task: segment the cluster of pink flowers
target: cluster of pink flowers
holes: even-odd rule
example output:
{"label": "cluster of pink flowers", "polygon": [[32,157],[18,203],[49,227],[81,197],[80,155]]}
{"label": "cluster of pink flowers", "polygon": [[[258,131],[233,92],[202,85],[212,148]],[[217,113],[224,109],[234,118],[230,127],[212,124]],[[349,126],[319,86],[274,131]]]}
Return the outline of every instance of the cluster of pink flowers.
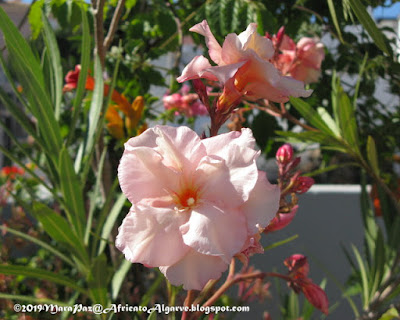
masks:
{"label": "cluster of pink flowers", "polygon": [[208,114],[207,108],[200,100],[198,94],[189,92],[190,89],[188,85],[183,85],[179,93],[175,93],[171,95],[164,95],[163,99],[162,99],[164,106],[166,110],[175,109],[175,115],[179,115],[179,114],[183,115],[187,117],[200,116],[204,116]]}
{"label": "cluster of pink flowers", "polygon": [[272,40],[275,50],[274,66],[281,71],[283,75],[288,75],[307,84],[317,82],[321,72],[321,64],[325,57],[324,46],[318,39],[306,37],[301,38],[297,44],[287,35],[286,36],[284,27],[282,27],[275,36],[270,36],[267,32],[266,37]]}
{"label": "cluster of pink flowers", "polygon": [[251,23],[246,30],[238,35],[233,33],[227,35],[222,46],[217,42],[208,25],[206,20],[194,26],[189,30],[205,36],[210,57],[217,66],[212,66],[204,56],[196,56],[184,69],[181,76],[177,78],[178,82],[183,82],[187,80],[203,78],[214,81],[218,81],[224,86],[224,90],[218,101],[217,110],[228,110],[230,106],[234,105],[242,99],[253,101],[260,99],[265,99],[277,102],[285,102],[289,100],[289,96],[298,97],[308,97],[313,90],[305,90],[303,82],[282,75],[272,62],[275,54],[275,49],[271,40],[258,34],[255,23]]}
{"label": "cluster of pink flowers", "polygon": [[125,151],[122,157],[118,171],[119,180],[122,190],[132,204],[132,208],[119,229],[116,245],[129,261],[159,268],[174,286],[183,284],[185,289],[202,289],[209,279],[218,279],[227,268],[234,256],[252,247],[257,240],[257,235],[267,226],[278,210],[280,195],[278,186],[269,184],[265,172],[257,171],[256,160],[260,153],[254,150],[255,141],[250,129],[243,129],[241,133],[236,131],[201,140],[197,134],[187,127],[156,126],[129,140],[125,145]]}

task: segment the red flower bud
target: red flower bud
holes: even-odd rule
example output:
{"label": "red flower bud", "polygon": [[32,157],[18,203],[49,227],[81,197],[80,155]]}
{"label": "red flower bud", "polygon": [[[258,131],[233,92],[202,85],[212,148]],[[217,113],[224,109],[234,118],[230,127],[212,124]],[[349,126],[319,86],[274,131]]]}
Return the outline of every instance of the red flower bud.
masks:
{"label": "red flower bud", "polygon": [[295,205],[289,213],[280,213],[275,217],[273,219],[263,232],[265,233],[272,232],[280,230],[284,228],[291,223],[291,222],[295,216],[299,205]]}
{"label": "red flower bud", "polygon": [[302,194],[308,191],[312,186],[315,182],[313,178],[304,176],[301,176],[296,179],[295,185],[293,189],[294,189],[293,191],[299,194]]}
{"label": "red flower bud", "polygon": [[276,154],[276,158],[279,164],[288,164],[291,160],[292,162],[293,154],[293,149],[291,145],[289,144],[283,144],[278,150]]}
{"label": "red flower bud", "polygon": [[329,304],[327,296],[324,290],[317,285],[313,283],[310,281],[305,281],[303,285],[301,286],[302,290],[303,293],[307,300],[316,308],[320,310],[325,314],[328,315],[329,311],[328,310]]}

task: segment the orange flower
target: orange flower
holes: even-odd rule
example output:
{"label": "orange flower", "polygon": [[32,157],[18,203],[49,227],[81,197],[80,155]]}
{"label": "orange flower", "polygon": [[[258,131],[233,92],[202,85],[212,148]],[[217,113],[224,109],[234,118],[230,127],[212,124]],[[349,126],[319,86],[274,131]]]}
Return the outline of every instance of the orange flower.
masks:
{"label": "orange flower", "polygon": [[115,105],[110,105],[107,110],[105,117],[108,123],[107,124],[107,128],[110,133],[114,138],[119,139],[123,139],[124,137],[123,121],[117,110]]}

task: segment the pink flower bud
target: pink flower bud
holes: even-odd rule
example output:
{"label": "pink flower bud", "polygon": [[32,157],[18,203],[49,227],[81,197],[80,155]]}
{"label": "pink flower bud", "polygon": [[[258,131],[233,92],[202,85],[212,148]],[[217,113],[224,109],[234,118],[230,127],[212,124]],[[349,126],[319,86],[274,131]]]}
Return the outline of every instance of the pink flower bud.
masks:
{"label": "pink flower bud", "polygon": [[279,213],[271,222],[264,231],[264,233],[272,232],[280,230],[284,228],[291,223],[291,222],[295,216],[298,208],[298,204],[292,208],[291,212],[287,213]]}
{"label": "pink flower bud", "polygon": [[296,179],[296,181],[295,186],[293,191],[299,194],[302,194],[308,191],[312,186],[315,182],[313,178],[304,176],[301,176]]}
{"label": "pink flower bud", "polygon": [[313,283],[309,280],[310,281],[305,281],[303,285],[301,286],[302,290],[303,293],[307,300],[316,308],[320,310],[325,314],[328,315],[329,311],[328,310],[329,304],[327,296],[324,290],[317,285]]}
{"label": "pink flower bud", "polygon": [[293,254],[293,255],[285,259],[284,262],[285,266],[288,268],[291,275],[294,279],[301,278],[306,278],[309,272],[309,265],[307,259],[307,257],[301,254]]}
{"label": "pink flower bud", "polygon": [[276,154],[276,158],[279,164],[287,164],[292,160],[293,156],[293,149],[291,145],[289,144],[283,144],[278,150]]}
{"label": "pink flower bud", "polygon": [[285,34],[285,28],[283,25],[278,31],[277,36],[276,34],[276,39],[278,43],[281,43]]}

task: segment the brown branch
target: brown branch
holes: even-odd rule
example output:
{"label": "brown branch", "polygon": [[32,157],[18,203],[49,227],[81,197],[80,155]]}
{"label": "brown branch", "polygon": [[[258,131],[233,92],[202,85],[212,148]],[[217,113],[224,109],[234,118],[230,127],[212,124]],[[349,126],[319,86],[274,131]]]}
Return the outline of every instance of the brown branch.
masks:
{"label": "brown branch", "polygon": [[124,10],[125,0],[119,0],[113,16],[112,19],[107,35],[105,38],[103,43],[103,47],[104,51],[108,50],[111,44],[118,26],[118,23],[122,14],[123,8]]}

